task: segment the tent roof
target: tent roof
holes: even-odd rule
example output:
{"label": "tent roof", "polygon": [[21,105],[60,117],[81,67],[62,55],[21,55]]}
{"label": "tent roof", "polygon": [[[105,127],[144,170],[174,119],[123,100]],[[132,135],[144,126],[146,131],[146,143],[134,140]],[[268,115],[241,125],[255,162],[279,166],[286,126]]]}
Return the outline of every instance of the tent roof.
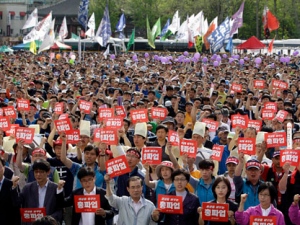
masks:
{"label": "tent roof", "polygon": [[58,41],[54,41],[56,42],[51,46],[51,49],[54,49],[52,50],[57,49],[71,49],[71,46],[64,44]]}
{"label": "tent roof", "polygon": [[254,36],[251,37],[243,43],[237,46],[236,48],[239,49],[261,49],[266,47],[265,44],[264,44]]}

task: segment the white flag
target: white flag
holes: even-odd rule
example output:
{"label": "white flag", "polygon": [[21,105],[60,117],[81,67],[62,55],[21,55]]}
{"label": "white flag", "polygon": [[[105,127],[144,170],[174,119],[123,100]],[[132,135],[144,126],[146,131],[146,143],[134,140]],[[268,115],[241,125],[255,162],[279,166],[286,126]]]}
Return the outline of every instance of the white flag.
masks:
{"label": "white flag", "polygon": [[42,51],[50,49],[50,48],[54,43],[55,35],[54,31],[55,19],[53,19],[53,20],[50,27],[48,34],[47,33],[40,47],[39,46],[39,50],[38,53],[42,52]]}
{"label": "white flag", "polygon": [[31,42],[35,40],[43,40],[45,36],[48,32],[49,31],[52,20],[52,10],[48,15],[33,28],[30,33],[27,34],[23,39],[23,43],[27,43]]}
{"label": "white flag", "polygon": [[88,22],[88,25],[87,25],[89,29],[87,30],[85,34],[86,34],[87,37],[91,37],[91,38],[95,36],[95,18],[94,13],[93,13],[90,18]]}
{"label": "white flag", "polygon": [[187,42],[188,38],[188,25],[187,20],[183,22],[178,30],[176,38],[176,40],[186,40]]}
{"label": "white flag", "polygon": [[178,32],[180,25],[180,20],[178,11],[177,10],[173,17],[172,22],[169,26],[168,29],[169,30],[174,34],[176,33],[177,30]]}
{"label": "white flag", "polygon": [[34,10],[29,16],[27,20],[22,28],[22,29],[26,29],[31,27],[35,27],[38,23],[38,10],[36,7]]}
{"label": "white flag", "polygon": [[105,59],[107,59],[107,57],[109,54],[110,49],[110,45],[108,45],[106,50],[103,54]]}
{"label": "white flag", "polygon": [[65,39],[68,35],[68,30],[67,26],[66,17],[64,17],[62,23],[60,27],[59,34],[59,38],[60,36],[61,40]]}

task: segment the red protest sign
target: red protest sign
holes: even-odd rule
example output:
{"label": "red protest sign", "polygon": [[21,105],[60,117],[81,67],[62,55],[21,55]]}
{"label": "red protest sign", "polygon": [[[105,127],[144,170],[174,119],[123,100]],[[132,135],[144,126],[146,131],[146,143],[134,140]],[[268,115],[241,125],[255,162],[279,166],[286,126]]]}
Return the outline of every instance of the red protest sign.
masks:
{"label": "red protest sign", "polygon": [[62,113],[59,117],[59,120],[64,120],[68,118],[69,116],[69,114],[65,113],[63,115]]}
{"label": "red protest sign", "polygon": [[183,201],[182,196],[165,195],[159,194],[158,197],[157,203],[157,207],[160,211],[161,213],[176,214],[183,214]]}
{"label": "red protest sign", "polygon": [[67,144],[77,144],[80,140],[80,130],[78,129],[76,130],[74,130],[66,131],[66,134]]}
{"label": "red protest sign", "polygon": [[288,113],[287,111],[283,110],[279,110],[277,114],[274,119],[276,119],[280,122],[283,122],[286,117],[287,117]]}
{"label": "red protest sign", "polygon": [[167,116],[168,114],[168,110],[165,108],[152,107],[151,110],[151,117],[154,119],[164,120]]}
{"label": "red protest sign", "polygon": [[272,120],[275,116],[275,112],[272,110],[262,109],[261,114],[262,119],[265,120]]}
{"label": "red protest sign", "polygon": [[218,126],[219,126],[218,121],[214,121],[209,119],[203,119],[202,122],[204,122],[209,129],[210,132],[215,132],[217,130]]}
{"label": "red protest sign", "polygon": [[264,105],[263,109],[266,110],[270,110],[276,113],[278,109],[277,108],[277,103],[275,102],[266,102]]}
{"label": "red protest sign", "polygon": [[180,155],[182,155],[186,154],[190,157],[195,158],[197,153],[197,142],[198,141],[185,139],[180,141]]}
{"label": "red protest sign", "polygon": [[63,104],[65,103],[62,102],[58,103],[60,102],[56,103],[55,102],[54,112],[58,115],[64,114],[63,113]]}
{"label": "red protest sign", "polygon": [[35,129],[33,128],[17,127],[15,130],[16,143],[17,143],[21,140],[24,140],[24,143],[29,144],[31,144],[33,140],[34,136]]}
{"label": "red protest sign", "polygon": [[20,208],[21,220],[26,223],[29,222],[33,222],[45,216],[46,216],[46,209],[44,208]]}
{"label": "red protest sign", "polygon": [[9,117],[5,117],[7,116],[4,117],[0,117],[0,129],[4,131],[6,131],[10,130],[10,127],[11,125]]}
{"label": "red protest sign", "polygon": [[250,155],[255,155],[256,153],[255,144],[256,142],[255,138],[238,138],[238,152],[241,153],[247,154]]}
{"label": "red protest sign", "polygon": [[212,149],[212,153],[211,158],[213,160],[215,160],[219,162],[221,161],[224,149],[224,146],[222,145],[214,145]]}
{"label": "red protest sign", "polygon": [[168,132],[168,140],[171,144],[173,146],[179,146],[179,142],[180,142],[178,133],[176,131],[170,130]]}
{"label": "red protest sign", "polygon": [[121,116],[119,117],[125,118],[126,116],[126,114],[123,106],[115,106],[115,112],[116,116]]}
{"label": "red protest sign", "polygon": [[288,89],[288,85],[289,86],[287,82],[281,81],[278,86],[279,89],[283,89],[284,90]]}
{"label": "red protest sign", "polygon": [[106,161],[106,165],[107,173],[111,178],[125,174],[130,172],[131,171],[130,169],[125,155],[121,155],[121,156]]}
{"label": "red protest sign", "polygon": [[249,225],[277,225],[277,221],[276,216],[252,216],[254,215],[250,216],[250,218]]}
{"label": "red protest sign", "polygon": [[124,121],[123,123],[123,118],[121,117],[112,117],[114,118],[109,118],[105,119],[105,122],[106,128],[115,129],[119,129],[123,127]]}
{"label": "red protest sign", "polygon": [[84,100],[80,100],[79,103],[79,109],[82,111],[83,110],[85,114],[90,114],[93,104],[94,103],[90,102]]}
{"label": "red protest sign", "polygon": [[71,122],[69,118],[67,118],[63,120],[54,120],[55,126],[58,132],[66,132],[71,130],[72,129]]}
{"label": "red protest sign", "polygon": [[228,222],[228,217],[229,205],[227,204],[213,203],[207,202],[203,202],[202,205],[202,219],[206,221],[211,221],[224,222]]}
{"label": "red protest sign", "polygon": [[259,132],[261,129],[262,125],[262,121],[260,120],[249,120],[248,123],[248,127],[250,127],[255,128],[256,132]]}
{"label": "red protest sign", "polygon": [[15,135],[15,130],[18,126],[19,128],[19,124],[11,124],[10,127],[10,129],[5,132],[7,136],[11,135]]}
{"label": "red protest sign", "polygon": [[30,101],[25,99],[17,99],[17,109],[20,111],[29,111],[30,109]]}
{"label": "red protest sign", "polygon": [[17,118],[16,111],[14,107],[12,106],[8,106],[3,108],[4,115],[9,117],[11,118],[15,118],[13,119]]}
{"label": "red protest sign", "polygon": [[146,163],[147,162],[151,165],[157,165],[161,163],[162,159],[162,148],[160,147],[144,147],[142,150],[142,164]]}
{"label": "red protest sign", "polygon": [[137,110],[131,110],[130,112],[131,120],[133,124],[138,123],[144,122],[148,122],[148,113],[147,109],[141,109]]}
{"label": "red protest sign", "polygon": [[100,201],[100,196],[99,194],[97,195],[74,195],[74,199],[75,211],[77,213],[96,212],[97,209],[101,208]]}
{"label": "red protest sign", "polygon": [[117,130],[115,129],[101,128],[97,128],[99,129],[95,129],[94,134],[94,141],[97,142],[101,142],[105,143],[109,145],[117,145],[118,143],[118,139]]}
{"label": "red protest sign", "polygon": [[299,164],[300,155],[300,151],[298,150],[281,150],[280,153],[280,166],[282,166],[286,163],[288,163],[292,166],[296,166],[296,168]]}
{"label": "red protest sign", "polygon": [[267,148],[274,147],[286,146],[287,144],[286,133],[284,132],[276,132],[272,133],[267,133],[264,135],[267,146]]}
{"label": "red protest sign", "polygon": [[233,83],[231,89],[233,91],[238,93],[242,92],[242,85],[241,84]]}
{"label": "red protest sign", "polygon": [[98,110],[99,114],[99,118],[101,122],[102,121],[106,119],[106,118],[110,118],[114,117],[114,113],[112,108],[99,108]]}
{"label": "red protest sign", "polygon": [[246,115],[235,114],[231,116],[232,125],[232,129],[233,128],[239,127],[243,129],[247,128],[248,122],[248,116]]}
{"label": "red protest sign", "polygon": [[254,88],[259,89],[264,89],[265,87],[265,80],[254,80]]}

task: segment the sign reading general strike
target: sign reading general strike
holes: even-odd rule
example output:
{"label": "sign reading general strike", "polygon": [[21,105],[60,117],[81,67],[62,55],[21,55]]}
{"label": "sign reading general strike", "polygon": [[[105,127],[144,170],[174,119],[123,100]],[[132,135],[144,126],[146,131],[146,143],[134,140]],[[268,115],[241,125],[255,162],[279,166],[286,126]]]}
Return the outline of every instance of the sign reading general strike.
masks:
{"label": "sign reading general strike", "polygon": [[99,111],[99,119],[102,121],[107,118],[112,118],[114,115],[113,109],[111,108],[99,108],[98,113]]}
{"label": "sign reading general strike", "polygon": [[265,80],[254,80],[254,88],[259,89],[264,89],[265,85]]}
{"label": "sign reading general strike", "polygon": [[11,118],[15,118],[17,117],[15,109],[13,106],[6,106],[8,107],[3,107],[3,111],[5,116],[7,116]]}
{"label": "sign reading general strike", "polygon": [[285,132],[276,132],[274,133],[267,133],[263,136],[265,136],[265,140],[267,145],[267,148],[274,147],[278,147],[285,146],[287,145],[286,134]]}
{"label": "sign reading general strike", "polygon": [[78,129],[74,130],[71,130],[66,132],[67,143],[74,144],[78,143],[80,140],[80,130]]}
{"label": "sign reading general strike", "polygon": [[20,140],[24,140],[24,143],[29,144],[31,144],[33,140],[34,136],[35,129],[33,128],[17,127],[15,132],[16,142],[17,144]]}
{"label": "sign reading general strike", "polygon": [[21,220],[26,223],[29,222],[33,222],[45,216],[46,216],[46,209],[44,208],[20,208]]}
{"label": "sign reading general strike", "polygon": [[138,110],[131,110],[130,113],[132,121],[133,124],[137,123],[148,122],[148,113],[147,109],[140,109]]}
{"label": "sign reading general strike", "polygon": [[109,145],[116,145],[118,144],[118,140],[117,131],[116,129],[100,128],[96,128],[94,131],[94,142],[101,142],[105,143]]}
{"label": "sign reading general strike", "polygon": [[250,155],[254,155],[256,154],[255,143],[255,138],[238,138],[238,152],[241,153],[247,154]]}
{"label": "sign reading general strike", "polygon": [[162,159],[162,148],[160,147],[144,147],[142,150],[142,162],[144,165],[147,161],[150,165],[157,165],[161,163]]}
{"label": "sign reading general strike", "polygon": [[281,150],[280,153],[280,166],[282,166],[286,163],[288,163],[292,166],[296,166],[296,168],[299,164],[300,152],[299,150]]}
{"label": "sign reading general strike", "polygon": [[186,154],[190,157],[195,158],[197,153],[197,142],[194,140],[192,140],[184,139],[180,141],[180,155],[182,155]]}
{"label": "sign reading general strike", "polygon": [[202,219],[206,221],[211,221],[224,222],[228,222],[228,216],[229,206],[228,204],[212,203],[207,202],[203,202],[202,205]]}
{"label": "sign reading general strike", "polygon": [[262,121],[260,120],[249,120],[248,123],[248,127],[256,128],[255,129],[258,133],[261,129],[262,125]]}
{"label": "sign reading general strike", "polygon": [[64,119],[66,120],[54,120],[54,123],[56,128],[58,132],[65,132],[70,131],[72,127],[71,124],[71,123],[69,118]]}
{"label": "sign reading general strike", "polygon": [[161,213],[176,214],[183,214],[183,201],[182,196],[164,195],[160,194],[158,195],[157,208],[161,210],[160,211]]}
{"label": "sign reading general strike", "polygon": [[218,161],[219,162],[221,161],[224,149],[224,146],[222,145],[214,145],[212,151],[211,159],[214,160]]}
{"label": "sign reading general strike", "polygon": [[29,111],[30,109],[30,101],[25,99],[17,99],[17,109],[20,111]]}
{"label": "sign reading general strike", "polygon": [[239,127],[243,129],[247,128],[248,122],[248,116],[246,115],[235,114],[231,116],[232,125],[232,129],[233,128]]}
{"label": "sign reading general strike", "polygon": [[180,143],[179,139],[179,136],[177,132],[175,131],[169,130],[168,133],[168,140],[171,144],[173,146],[179,146],[179,141]]}
{"label": "sign reading general strike", "polygon": [[93,104],[94,103],[90,102],[84,100],[80,100],[79,103],[79,109],[84,111],[85,114],[89,114],[91,111]]}
{"label": "sign reading general strike", "polygon": [[158,119],[163,120],[167,117],[168,113],[168,110],[166,108],[152,107],[151,110],[151,117],[154,119]]}
{"label": "sign reading general strike", "polygon": [[10,130],[11,123],[10,122],[9,117],[5,116],[5,117],[0,116],[0,126],[1,130],[5,131]]}
{"label": "sign reading general strike", "polygon": [[75,212],[77,213],[92,212],[96,212],[97,209],[101,208],[100,201],[100,196],[99,194],[97,195],[74,195]]}
{"label": "sign reading general strike", "polygon": [[123,127],[123,118],[121,117],[114,117],[110,118],[106,118],[105,121],[106,128],[119,129]]}
{"label": "sign reading general strike", "polygon": [[277,223],[277,221],[276,216],[252,216],[254,215],[250,216],[250,218],[249,225],[276,225]]}
{"label": "sign reading general strike", "polygon": [[125,174],[130,172],[130,169],[125,155],[120,155],[122,156],[119,156],[110,160],[107,160],[106,162],[107,174],[109,174],[110,178],[111,178]]}
{"label": "sign reading general strike", "polygon": [[65,103],[61,102],[59,104],[59,102],[55,104],[54,111],[57,115],[59,115],[63,114],[63,104]]}
{"label": "sign reading general strike", "polygon": [[209,129],[210,132],[215,132],[217,130],[218,126],[219,126],[218,121],[214,121],[209,119],[203,119],[202,122],[204,122]]}

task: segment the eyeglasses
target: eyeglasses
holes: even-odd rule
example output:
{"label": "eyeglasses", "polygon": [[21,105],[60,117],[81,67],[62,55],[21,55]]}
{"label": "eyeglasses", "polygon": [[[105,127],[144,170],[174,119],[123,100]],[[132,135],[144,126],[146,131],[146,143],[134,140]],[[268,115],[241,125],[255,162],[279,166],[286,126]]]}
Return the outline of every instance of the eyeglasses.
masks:
{"label": "eyeglasses", "polygon": [[174,181],[179,182],[183,182],[187,180],[184,178],[175,178]]}
{"label": "eyeglasses", "polygon": [[80,181],[83,183],[90,183],[94,181],[94,179],[92,178],[88,178],[90,179],[81,179]]}
{"label": "eyeglasses", "polygon": [[137,159],[138,157],[134,155],[130,154],[127,154],[126,157],[129,158],[133,158]]}
{"label": "eyeglasses", "polygon": [[259,197],[265,197],[263,198],[267,197],[271,197],[270,196],[269,194],[263,194],[259,193]]}

